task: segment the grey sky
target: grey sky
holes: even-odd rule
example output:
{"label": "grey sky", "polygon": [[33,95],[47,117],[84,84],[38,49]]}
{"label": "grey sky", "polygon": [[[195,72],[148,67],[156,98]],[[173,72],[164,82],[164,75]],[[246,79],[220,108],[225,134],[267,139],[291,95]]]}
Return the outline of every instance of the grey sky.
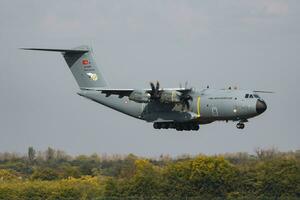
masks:
{"label": "grey sky", "polygon": [[[205,153],[211,154],[218,153],[244,151],[252,152],[257,147],[276,147],[282,150],[291,150],[300,149],[300,135],[298,129],[300,96],[299,92],[300,34],[300,0],[202,0],[150,0],[102,0],[81,1],[77,0],[53,1],[28,0],[24,1],[8,0],[0,0],[0,59],[1,63],[0,84],[1,97],[0,104],[0,151],[8,151],[25,152],[30,145],[42,150],[50,146],[64,150],[71,154],[88,153],[133,153],[146,156],[156,156],[162,153],[171,155]],[[163,87],[175,87],[189,79],[189,85],[199,88],[209,85],[214,88],[223,88],[234,84],[245,89],[268,90],[277,91],[272,95],[263,95],[268,105],[268,111],[257,118],[251,120],[243,131],[237,130],[235,124],[219,122],[201,126],[198,133],[183,133],[172,130],[158,131],[153,129],[152,125],[129,117],[78,96],[76,82],[60,54],[40,52],[25,52],[17,49],[21,47],[72,48],[84,44],[93,45],[97,62],[111,86],[128,88],[148,87],[149,81],[160,80]]]}

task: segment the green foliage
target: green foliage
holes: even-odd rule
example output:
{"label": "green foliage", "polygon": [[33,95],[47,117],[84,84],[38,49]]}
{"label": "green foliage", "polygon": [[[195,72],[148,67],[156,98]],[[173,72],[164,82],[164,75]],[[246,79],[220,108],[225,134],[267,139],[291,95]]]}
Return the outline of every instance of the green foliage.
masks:
{"label": "green foliage", "polygon": [[85,176],[78,179],[72,178],[53,181],[42,181],[38,180],[30,181],[11,181],[0,184],[0,199],[7,200],[16,200],[20,199],[25,200],[43,200],[45,199],[50,200],[54,200],[58,199],[60,200],[95,199],[102,196],[104,189],[100,179],[96,177]]}
{"label": "green foliage", "polygon": [[215,157],[199,156],[194,159],[189,160],[180,162],[174,164],[170,164],[166,169],[164,173],[164,181],[165,179],[164,188],[164,195],[172,195],[172,198],[196,197],[198,196],[210,198],[213,196],[221,197],[225,198],[227,194],[233,190],[232,186],[234,182],[237,173],[237,169],[222,157]]}
{"label": "green foliage", "polygon": [[106,181],[104,193],[104,197],[108,199],[110,198],[115,199],[120,198],[125,195],[124,194],[125,191],[123,191],[126,186],[124,186],[124,181],[113,178],[110,178]]}
{"label": "green foliage", "polygon": [[[68,177],[80,178],[81,174],[82,175],[79,168],[75,166],[72,166],[68,163],[63,163],[65,164],[61,164],[57,169],[60,180],[62,178],[70,178]],[[99,175],[101,174],[93,173],[93,175]]]}
{"label": "green foliage", "polygon": [[50,199],[127,199],[195,199],[300,199],[300,151],[292,152],[280,152],[273,149],[269,150],[257,149],[255,155],[250,155],[246,153],[227,154],[219,156],[206,156],[202,155],[194,157],[186,155],[174,159],[168,156],[162,156],[158,159],[144,159],[131,154],[127,156],[115,155],[111,156],[94,154],[89,156],[81,155],[73,158],[62,151],[56,150],[49,147],[45,152],[36,151],[30,147],[26,156],[22,156],[12,153],[0,153],[0,200],[13,199]]}
{"label": "green foliage", "polygon": [[18,175],[17,172],[13,171],[15,170],[5,169],[0,169],[0,180],[1,182],[11,180],[18,179]]}
{"label": "green foliage", "polygon": [[52,169],[47,167],[48,168],[40,168],[41,167],[34,169],[34,170],[31,176],[30,177],[31,179],[36,180],[53,180],[58,179],[59,175],[58,174],[55,170]]}
{"label": "green foliage", "polygon": [[124,197],[141,198],[155,198],[159,196],[161,187],[160,186],[161,180],[161,176],[160,169],[152,164],[146,160],[136,160],[135,163],[133,176],[122,179],[117,180],[113,179],[109,179],[106,186],[106,190],[105,195],[107,198],[112,197],[119,197],[126,198]]}
{"label": "green foliage", "polygon": [[126,196],[132,196],[147,197],[158,196],[158,195],[160,188],[160,183],[161,179],[160,174],[160,170],[159,168],[152,165],[149,161],[145,160],[136,160],[135,162],[135,166],[136,170],[133,176],[127,183],[127,189],[125,192]]}
{"label": "green foliage", "polygon": [[183,198],[187,196],[194,196],[196,195],[190,193],[193,191],[193,186],[190,182],[191,172],[191,160],[186,160],[188,161],[181,161],[176,163],[170,164],[164,169],[163,174],[163,181],[164,179],[163,183],[162,181],[164,194],[165,194],[173,198]]}
{"label": "green foliage", "polygon": [[259,163],[257,167],[257,181],[258,191],[260,195],[264,194],[271,195],[275,196],[275,197],[300,195],[300,189],[299,191],[300,181],[300,162],[296,160],[292,159],[282,158],[271,160],[261,163]]}
{"label": "green foliage", "polygon": [[228,191],[233,191],[231,187],[234,181],[234,178],[236,174],[236,168],[227,161],[222,157],[212,157],[200,156],[195,159],[191,161],[191,172],[190,181],[195,188],[199,193],[199,195],[207,193],[214,194],[221,197],[225,197]]}
{"label": "green foliage", "polygon": [[83,174],[88,175],[92,175],[93,173],[93,169],[97,169],[100,168],[100,158],[95,154],[91,156],[89,156],[81,155],[75,158],[71,163],[73,166],[77,166],[81,172]]}

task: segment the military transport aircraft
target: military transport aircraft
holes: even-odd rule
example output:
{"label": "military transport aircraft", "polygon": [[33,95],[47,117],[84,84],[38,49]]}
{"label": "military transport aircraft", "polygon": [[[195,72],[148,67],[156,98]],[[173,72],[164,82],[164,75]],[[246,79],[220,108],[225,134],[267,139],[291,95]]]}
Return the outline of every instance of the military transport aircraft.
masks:
{"label": "military transport aircraft", "polygon": [[150,83],[151,89],[124,89],[110,88],[104,78],[92,57],[93,53],[89,46],[81,46],[73,49],[52,49],[30,48],[21,48],[25,50],[32,50],[61,52],[80,88],[79,95],[123,113],[138,119],[153,123],[154,129],[175,129],[179,131],[199,130],[199,124],[207,124],[220,120],[228,122],[229,120],[236,121],[238,129],[243,129],[248,119],[262,114],[267,108],[265,101],[257,93],[271,93],[266,91],[239,90],[235,88],[221,89],[210,89],[209,87],[199,90],[192,88],[183,87],[175,88],[161,88],[159,82],[154,83]]}

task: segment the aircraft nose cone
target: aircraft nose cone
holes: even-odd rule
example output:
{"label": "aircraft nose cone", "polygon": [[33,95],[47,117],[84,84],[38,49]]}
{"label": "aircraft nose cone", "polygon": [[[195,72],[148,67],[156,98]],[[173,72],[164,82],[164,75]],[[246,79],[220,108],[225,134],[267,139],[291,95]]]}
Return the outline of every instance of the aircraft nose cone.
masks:
{"label": "aircraft nose cone", "polygon": [[256,105],[256,112],[259,114],[263,113],[267,108],[267,106],[265,102],[259,99],[258,98]]}

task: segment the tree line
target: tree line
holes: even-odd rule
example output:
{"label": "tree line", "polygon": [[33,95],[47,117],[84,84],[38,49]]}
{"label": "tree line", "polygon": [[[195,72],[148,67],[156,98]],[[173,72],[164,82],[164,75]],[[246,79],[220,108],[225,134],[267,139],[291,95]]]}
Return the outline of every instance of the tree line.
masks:
{"label": "tree line", "polygon": [[300,150],[288,152],[280,152],[275,149],[256,149],[254,155],[246,153],[237,153],[207,156],[202,154],[196,155],[184,155],[173,158],[167,155],[162,155],[158,158],[143,158],[132,154],[126,155],[97,155],[99,154],[71,156],[60,150],[56,150],[50,147],[45,151],[38,151],[29,146],[27,155],[21,155],[14,153],[0,153],[0,199],[103,199],[300,199]]}

